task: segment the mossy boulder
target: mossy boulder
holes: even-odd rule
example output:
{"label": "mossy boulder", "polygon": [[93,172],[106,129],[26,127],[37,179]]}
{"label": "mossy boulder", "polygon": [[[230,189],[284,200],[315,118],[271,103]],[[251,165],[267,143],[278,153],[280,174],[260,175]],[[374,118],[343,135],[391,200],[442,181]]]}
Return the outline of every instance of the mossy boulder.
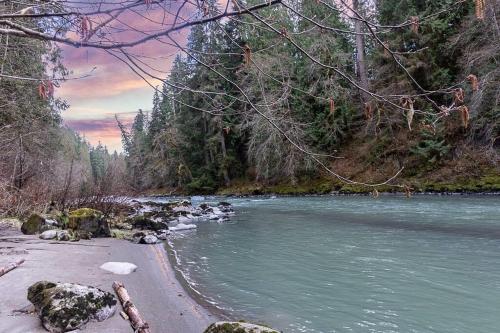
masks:
{"label": "mossy boulder", "polygon": [[114,295],[110,293],[94,287],[70,283],[54,283],[46,281],[40,281],[29,287],[27,298],[34,305],[43,325],[48,331],[57,333],[71,331],[82,327],[91,320],[102,321],[112,316],[116,310],[117,301]]}
{"label": "mossy boulder", "polygon": [[270,328],[261,325],[257,325],[243,322],[227,322],[223,321],[221,322],[217,322],[210,325],[203,333],[279,333],[279,332]]}
{"label": "mossy boulder", "polygon": [[21,227],[21,231],[25,234],[31,235],[43,232],[49,230],[56,229],[59,225],[58,221],[48,216],[42,214],[34,213],[28,219],[28,220],[23,223]]}
{"label": "mossy boulder", "polygon": [[97,210],[89,208],[80,208],[69,213],[67,228],[79,232],[84,232],[88,233],[93,237],[110,237],[110,229],[106,219],[104,218],[104,214]]}
{"label": "mossy boulder", "polygon": [[144,229],[157,231],[160,230],[164,230],[168,229],[168,225],[166,223],[158,221],[155,221],[149,218],[142,215],[138,216],[136,216],[132,218],[127,219],[126,223],[132,224],[133,228],[144,230]]}

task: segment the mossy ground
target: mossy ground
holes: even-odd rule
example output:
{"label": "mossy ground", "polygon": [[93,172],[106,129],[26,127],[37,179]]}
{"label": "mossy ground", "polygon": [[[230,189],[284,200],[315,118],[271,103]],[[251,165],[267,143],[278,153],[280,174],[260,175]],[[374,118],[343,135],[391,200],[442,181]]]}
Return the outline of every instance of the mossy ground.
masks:
{"label": "mossy ground", "polygon": [[[357,184],[346,184],[339,181],[326,178],[320,178],[312,180],[301,180],[297,184],[293,185],[289,183],[281,183],[269,185],[241,180],[235,183],[231,186],[219,189],[216,194],[221,195],[296,195],[327,194],[331,193],[348,194],[368,194],[372,192],[373,188]],[[488,192],[500,192],[500,173],[495,170],[491,170],[478,177],[466,177],[456,178],[452,180],[423,180],[416,178],[399,178],[393,183],[407,185],[411,187],[413,192],[483,193]],[[380,193],[384,193],[404,192],[401,188],[395,187],[388,185],[383,185],[376,188]]]}

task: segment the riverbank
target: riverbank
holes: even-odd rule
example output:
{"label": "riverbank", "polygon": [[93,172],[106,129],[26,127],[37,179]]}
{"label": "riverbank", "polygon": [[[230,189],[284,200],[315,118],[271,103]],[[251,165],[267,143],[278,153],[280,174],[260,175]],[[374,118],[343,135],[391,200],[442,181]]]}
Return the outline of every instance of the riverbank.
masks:
{"label": "riverbank", "polygon": [[[27,308],[30,304],[26,297],[28,287],[34,283],[41,280],[68,282],[94,286],[113,293],[112,284],[115,280],[123,282],[134,302],[153,332],[172,333],[201,333],[218,318],[200,305],[187,294],[176,278],[174,270],[169,262],[162,244],[152,245],[139,245],[126,241],[109,238],[100,238],[70,242],[44,241],[35,236],[23,235],[17,232],[3,230],[0,234],[0,267],[23,258],[27,260],[24,264],[0,278],[0,332],[46,332],[35,314],[18,313],[14,311]],[[91,332],[133,332],[128,322],[117,313],[103,322],[88,323],[85,330]],[[116,275],[98,268],[104,263],[109,261],[131,262],[139,267],[136,271],[128,275]]]}
{"label": "riverbank", "polygon": [[[288,182],[282,182],[274,184],[256,182],[244,179],[234,180],[230,186],[225,187],[221,187],[214,191],[206,193],[193,193],[180,189],[156,189],[144,191],[143,195],[148,196],[159,197],[201,195],[238,196],[271,195],[299,196],[306,195],[369,195],[373,193],[373,188],[356,184],[348,184],[328,178],[323,178],[309,179],[305,178],[299,180],[295,185]],[[485,194],[489,195],[494,194],[500,194],[500,170],[496,173],[490,173],[477,178],[466,178],[458,180],[448,181],[424,181],[412,179],[399,179],[398,184],[403,184],[409,187],[411,194]],[[376,188],[379,194],[406,194],[404,188],[387,185],[383,185]]]}

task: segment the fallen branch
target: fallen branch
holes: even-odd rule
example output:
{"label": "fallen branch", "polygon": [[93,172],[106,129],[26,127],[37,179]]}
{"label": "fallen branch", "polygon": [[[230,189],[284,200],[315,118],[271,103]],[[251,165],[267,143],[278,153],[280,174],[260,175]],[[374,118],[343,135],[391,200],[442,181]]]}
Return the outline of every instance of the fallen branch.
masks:
{"label": "fallen branch", "polygon": [[5,274],[18,267],[25,262],[25,259],[22,259],[14,263],[9,264],[6,266],[2,268],[0,268],[0,276],[2,276]]}
{"label": "fallen branch", "polygon": [[113,283],[113,287],[121,303],[124,310],[128,316],[130,321],[131,325],[135,332],[142,333],[150,333],[149,326],[142,318],[138,310],[132,302],[128,293],[124,286],[121,282],[115,281]]}

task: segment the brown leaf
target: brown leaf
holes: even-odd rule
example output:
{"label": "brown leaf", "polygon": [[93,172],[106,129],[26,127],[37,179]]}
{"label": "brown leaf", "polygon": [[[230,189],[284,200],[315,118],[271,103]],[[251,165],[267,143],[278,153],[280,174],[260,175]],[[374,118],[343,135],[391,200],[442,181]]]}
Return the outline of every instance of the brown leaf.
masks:
{"label": "brown leaf", "polygon": [[371,103],[372,102],[368,102],[364,104],[364,114],[367,120],[371,120],[373,116],[373,107]]}
{"label": "brown leaf", "polygon": [[245,45],[244,48],[244,62],[247,67],[249,67],[251,63],[251,50],[249,46],[247,45]]}
{"label": "brown leaf", "polygon": [[466,79],[470,82],[472,90],[475,92],[476,91],[479,89],[479,82],[477,76],[473,74],[469,74]]}
{"label": "brown leaf", "polygon": [[411,125],[413,120],[414,114],[415,113],[413,105],[414,105],[414,100],[408,97],[404,97],[400,99],[402,106],[405,108],[407,108],[406,116],[408,127],[410,131],[412,130]]}
{"label": "brown leaf", "polygon": [[463,105],[458,108],[458,109],[461,115],[462,123],[465,129],[466,128],[468,127],[469,119],[470,119],[469,110],[467,106]]}
{"label": "brown leaf", "polygon": [[485,4],[486,0],[475,0],[475,14],[477,19],[483,20],[485,16]]}
{"label": "brown leaf", "polygon": [[410,16],[410,20],[411,26],[410,26],[413,33],[418,34],[419,24],[419,17],[417,16]]}
{"label": "brown leaf", "polygon": [[39,96],[40,98],[45,99],[47,98],[47,95],[45,86],[42,81],[38,86],[38,90]]}
{"label": "brown leaf", "polygon": [[454,103],[457,105],[459,105],[463,103],[464,101],[464,92],[462,88],[458,88],[453,91],[454,96]]}

